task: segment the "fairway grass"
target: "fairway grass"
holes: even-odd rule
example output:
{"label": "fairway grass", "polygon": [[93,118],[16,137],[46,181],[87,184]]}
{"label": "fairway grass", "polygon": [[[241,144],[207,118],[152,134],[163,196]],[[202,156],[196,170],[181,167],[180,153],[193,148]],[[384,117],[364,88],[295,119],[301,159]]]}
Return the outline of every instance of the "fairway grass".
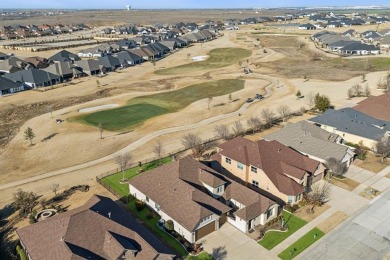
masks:
{"label": "fairway grass", "polygon": [[252,53],[252,51],[246,49],[240,48],[220,48],[212,50],[208,53],[209,57],[206,61],[194,62],[170,68],[158,70],[159,71],[154,72],[159,75],[165,75],[180,74],[203,70],[220,68],[228,66],[238,62],[242,59],[250,57]]}
{"label": "fairway grass", "polygon": [[243,89],[245,84],[245,80],[233,79],[222,79],[224,80],[210,81],[193,85],[180,89],[172,91],[146,96],[137,97],[130,100],[126,106],[97,112],[77,117],[75,120],[96,126],[101,123],[104,129],[112,131],[116,131],[126,129],[132,129],[149,119],[157,116],[178,111],[186,107],[196,101],[210,97],[216,97],[232,93]]}
{"label": "fairway grass", "polygon": [[294,215],[289,213],[290,212],[283,211],[283,213],[282,213],[288,227],[288,229],[286,232],[270,231],[266,233],[264,237],[259,243],[261,245],[267,249],[270,250],[276,246],[303,226],[307,224],[307,222],[299,218]]}
{"label": "fairway grass", "polygon": [[317,241],[323,236],[325,235],[323,231],[322,231],[316,227],[307,233],[298,240],[291,245],[281,253],[277,256],[283,260],[287,260],[295,258],[298,255],[311,245]]}

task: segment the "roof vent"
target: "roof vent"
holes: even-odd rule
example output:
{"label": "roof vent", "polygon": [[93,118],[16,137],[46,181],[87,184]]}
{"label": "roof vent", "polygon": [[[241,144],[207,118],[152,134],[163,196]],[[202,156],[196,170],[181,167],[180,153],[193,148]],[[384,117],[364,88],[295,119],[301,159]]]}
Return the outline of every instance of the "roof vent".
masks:
{"label": "roof vent", "polygon": [[111,212],[108,212],[108,216],[111,220]]}
{"label": "roof vent", "polygon": [[281,148],[279,148],[278,151],[279,154],[281,152]]}

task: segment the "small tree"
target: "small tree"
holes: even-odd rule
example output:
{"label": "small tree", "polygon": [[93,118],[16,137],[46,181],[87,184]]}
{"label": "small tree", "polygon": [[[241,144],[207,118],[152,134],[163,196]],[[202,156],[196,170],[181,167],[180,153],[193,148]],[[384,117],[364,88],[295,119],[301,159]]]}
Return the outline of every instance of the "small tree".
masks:
{"label": "small tree", "polygon": [[21,215],[25,216],[26,214],[31,213],[34,207],[38,202],[38,197],[35,193],[31,192],[27,192],[20,189],[18,189],[16,193],[13,194],[13,207],[17,210],[19,210],[20,215]]}
{"label": "small tree", "polygon": [[264,108],[260,113],[261,117],[264,122],[266,127],[271,127],[275,119],[275,114],[268,108]]}
{"label": "small tree", "polygon": [[159,139],[153,149],[154,154],[155,154],[159,161],[159,165],[161,165],[161,162],[162,156],[164,152],[163,146],[161,141]]}
{"label": "small tree", "polygon": [[55,193],[55,197],[57,197],[57,193],[59,186],[59,184],[52,184],[50,187],[51,190]]}
{"label": "small tree", "polygon": [[349,88],[347,91],[347,95],[348,99],[352,99],[354,96],[354,91],[351,89],[353,88]]}
{"label": "small tree", "polygon": [[156,60],[154,59],[153,58],[152,63],[154,67],[155,70],[156,64]]}
{"label": "small tree", "polygon": [[119,155],[115,157],[115,161],[119,167],[119,168],[122,173],[122,181],[125,181],[125,170],[131,166],[132,161],[132,157],[130,153],[126,153]]}
{"label": "small tree", "polygon": [[33,145],[32,141],[35,137],[35,133],[33,131],[29,126],[24,132],[24,136],[25,140],[30,140],[30,144]]}
{"label": "small tree", "polygon": [[103,139],[103,131],[104,131],[102,123],[100,123],[99,122],[98,127],[100,134],[100,139]]}
{"label": "small tree", "polygon": [[241,121],[236,121],[233,126],[232,129],[232,133],[233,131],[234,136],[243,136],[245,133],[245,128]]}
{"label": "small tree", "polygon": [[315,206],[320,206],[328,201],[330,197],[331,191],[331,187],[329,182],[326,182],[322,184],[318,183],[312,185],[312,191],[308,193],[305,194],[305,198],[306,202],[310,205],[309,211],[313,214]]}
{"label": "small tree", "polygon": [[364,74],[360,77],[362,77],[362,82],[363,84],[366,80],[366,74]]}
{"label": "small tree", "polygon": [[194,134],[190,133],[185,135],[182,138],[182,143],[185,147],[187,149],[191,149],[192,153],[195,158],[200,158],[205,152],[206,151],[214,147],[215,146],[215,142],[211,142],[203,143],[203,140],[198,136]]}
{"label": "small tree", "polygon": [[302,95],[299,89],[296,94],[296,97],[299,99]]}
{"label": "small tree", "polygon": [[231,138],[231,134],[228,127],[225,125],[216,125],[214,129],[215,135],[217,139],[229,140]]}
{"label": "small tree", "polygon": [[52,115],[50,116],[53,117],[53,106],[50,105],[48,106],[47,107],[48,112]]}
{"label": "small tree", "polygon": [[322,112],[324,112],[331,107],[331,105],[330,101],[328,97],[324,95],[320,95],[317,93],[315,97],[315,108]]}
{"label": "small tree", "polygon": [[174,224],[172,220],[168,220],[164,223],[164,227],[169,231],[173,231],[174,229]]}
{"label": "small tree", "polygon": [[210,106],[213,100],[213,97],[209,97],[207,100],[208,105],[208,109],[210,109]]}
{"label": "small tree", "polygon": [[228,101],[231,102],[232,102],[232,96],[231,92],[228,96]]}
{"label": "small tree", "polygon": [[252,130],[252,134],[256,133],[255,132],[260,130],[262,125],[261,121],[258,117],[254,116],[253,116],[247,120],[247,124],[250,128]]}
{"label": "small tree", "polygon": [[343,163],[335,158],[333,157],[329,158],[328,158],[326,162],[326,166],[331,172],[328,176],[330,179],[333,175],[340,176],[344,175],[347,171],[347,167],[345,163]]}
{"label": "small tree", "polygon": [[389,156],[390,156],[390,141],[389,137],[385,137],[378,139],[378,140],[375,146],[375,150],[377,154],[381,156],[381,159],[382,163],[385,161],[383,160]]}
{"label": "small tree", "polygon": [[100,81],[98,80],[96,80],[96,83],[97,87],[100,87]]}
{"label": "small tree", "polygon": [[364,93],[365,97],[369,97],[371,94],[371,90],[367,83],[365,85]]}
{"label": "small tree", "polygon": [[291,114],[291,109],[286,105],[280,105],[277,109],[277,110],[283,121],[284,122],[286,121]]}
{"label": "small tree", "polygon": [[363,89],[361,85],[360,84],[356,84],[352,86],[353,95],[357,97],[361,97],[363,94]]}
{"label": "small tree", "polygon": [[306,96],[307,104],[309,106],[309,110],[313,110],[315,106],[315,94],[313,92],[309,92]]}

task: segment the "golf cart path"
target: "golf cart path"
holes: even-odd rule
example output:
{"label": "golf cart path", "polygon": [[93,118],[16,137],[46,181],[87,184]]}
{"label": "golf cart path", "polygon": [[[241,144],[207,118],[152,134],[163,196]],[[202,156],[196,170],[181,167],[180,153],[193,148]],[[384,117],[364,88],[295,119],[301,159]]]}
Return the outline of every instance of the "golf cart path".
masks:
{"label": "golf cart path", "polygon": [[[47,178],[55,176],[64,174],[89,167],[112,160],[115,157],[124,153],[133,151],[138,148],[144,145],[154,139],[160,136],[167,134],[189,130],[199,128],[218,121],[236,116],[243,113],[249,106],[262,100],[255,99],[253,102],[244,104],[237,110],[233,112],[212,117],[193,124],[186,125],[162,129],[148,134],[146,135],[122,149],[112,154],[84,163],[76,165],[55,171],[50,172],[32,177],[21,180],[0,185],[0,190],[3,190],[29,183],[41,180]],[[262,75],[257,76],[253,74],[253,78],[268,80],[269,84],[265,88],[266,93],[264,96],[264,100],[272,95],[272,89],[276,84],[276,80],[271,77],[266,76]]]}

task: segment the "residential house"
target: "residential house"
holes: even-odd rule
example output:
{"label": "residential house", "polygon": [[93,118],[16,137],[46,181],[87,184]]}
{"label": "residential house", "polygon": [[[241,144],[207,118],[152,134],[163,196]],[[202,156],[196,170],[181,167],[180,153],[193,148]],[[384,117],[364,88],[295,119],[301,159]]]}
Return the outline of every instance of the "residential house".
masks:
{"label": "residential house", "polygon": [[247,232],[256,226],[265,224],[278,215],[278,205],[273,201],[246,187],[232,180],[190,157],[187,157],[139,175],[130,180],[129,185],[130,194],[139,200],[143,201],[149,207],[158,213],[163,221],[173,220],[174,230],[191,243],[198,241],[205,236],[218,229],[227,222],[243,232]]}
{"label": "residential house", "polygon": [[100,65],[103,65],[106,69],[106,71],[114,71],[118,68],[122,67],[122,66],[118,58],[115,57],[110,55],[106,55],[108,56],[100,57],[98,61]]}
{"label": "residential house", "polygon": [[0,61],[3,60],[5,60],[9,58],[10,56],[4,53],[0,52]]}
{"label": "residential house", "polygon": [[214,161],[212,165],[213,168],[229,176],[232,175],[255,187],[265,191],[275,196],[288,204],[295,204],[302,200],[304,192],[310,188],[312,183],[322,179],[324,172],[324,167],[318,162],[276,141],[268,141],[264,140],[254,141],[239,137],[222,144],[218,146],[218,152],[213,158]]}
{"label": "residential house", "polygon": [[24,59],[25,62],[34,65],[34,67],[39,68],[37,69],[42,69],[46,68],[50,65],[51,61],[45,58],[40,57],[36,56],[37,57],[31,57]]}
{"label": "residential house", "polygon": [[353,38],[357,36],[358,34],[359,36],[359,33],[353,29],[350,29],[341,34],[342,36],[347,37]]}
{"label": "residential house", "polygon": [[140,56],[139,56],[132,52],[128,51],[124,51],[114,54],[114,57],[118,58],[121,65],[123,67],[133,66],[137,64],[141,64],[143,62],[143,58]]}
{"label": "residential house", "polygon": [[303,24],[299,25],[299,29],[302,30],[315,30],[318,28],[312,24],[308,23],[309,24]]}
{"label": "residential house", "polygon": [[[55,61],[46,68],[42,70],[48,72],[49,72],[60,77],[60,81],[62,82],[71,80],[74,76],[73,69],[73,64],[72,64],[69,62]],[[76,72],[76,77],[78,76]]]}
{"label": "residential house", "polygon": [[326,166],[326,163],[329,158],[334,158],[349,167],[353,160],[355,154],[351,148],[343,144],[343,140],[339,135],[331,133],[305,121],[303,121],[293,124],[289,123],[282,129],[273,133],[264,136],[265,140],[271,141],[275,140],[307,156],[312,159],[320,162]]}
{"label": "residential house", "polygon": [[387,35],[381,38],[380,41],[380,48],[382,49],[386,49],[387,52],[390,48],[390,34],[388,35]]}
{"label": "residential house", "polygon": [[170,41],[167,40],[163,41],[159,42],[159,43],[167,48],[171,51],[173,51],[177,49],[178,47],[177,43],[175,42],[177,41]]}
{"label": "residential house", "polygon": [[365,44],[360,42],[356,42],[352,44],[350,44],[340,49],[339,48],[339,52],[345,55],[375,55],[380,54],[380,48],[377,47],[373,45]]}
{"label": "residential house", "polygon": [[352,108],[353,109],[370,116],[380,120],[389,121],[390,121],[390,92],[385,93],[379,96],[372,96],[365,99]]}
{"label": "residential house", "polygon": [[123,39],[116,42],[116,44],[120,46],[122,50],[123,49],[125,50],[135,48],[137,47],[137,42],[133,40]]}
{"label": "residential house", "polygon": [[53,61],[68,62],[75,63],[73,62],[77,61],[81,60],[79,56],[77,56],[77,55],[65,50],[61,50],[61,51],[57,53],[49,58],[48,59]]}
{"label": "residential house", "polygon": [[19,237],[21,244],[27,255],[28,259],[35,260],[47,259],[58,260],[85,259],[108,259],[112,260],[127,259],[151,259],[172,260],[176,256],[163,243],[145,228],[135,219],[109,198],[95,195],[83,205],[79,207],[46,219],[34,224],[18,229],[16,232]]}
{"label": "residential house", "polygon": [[376,143],[379,139],[388,137],[390,133],[390,121],[380,120],[351,108],[345,108],[339,110],[329,109],[322,114],[309,120],[311,122],[327,131],[338,135],[348,142],[356,144],[362,143],[361,144],[371,149],[375,150]]}
{"label": "residential house", "polygon": [[19,70],[30,69],[34,67],[33,65],[27,63],[21,59],[18,58],[14,56],[12,56],[5,60],[1,61],[0,62],[0,74],[13,73],[19,71]]}
{"label": "residential house", "polygon": [[364,41],[367,42],[373,42],[377,39],[381,37],[382,36],[375,31],[371,30],[368,31],[366,31],[361,34],[363,38]]}
{"label": "residential house", "polygon": [[106,72],[106,68],[102,65],[96,60],[88,59],[90,60],[81,60],[76,62],[76,63],[74,64],[83,69],[84,74],[91,76],[102,74],[103,74]]}
{"label": "residential house", "polygon": [[60,77],[49,72],[34,68],[35,69],[25,70],[21,70],[13,73],[5,74],[4,77],[11,80],[30,86],[31,88],[35,88],[44,87],[55,85],[61,82]]}
{"label": "residential house", "polygon": [[79,57],[90,58],[96,57],[97,58],[105,56],[107,53],[111,53],[111,52],[104,49],[100,49],[99,47],[94,47],[96,48],[91,48],[79,51],[78,54]]}
{"label": "residential house", "polygon": [[14,93],[25,90],[25,86],[22,83],[11,80],[4,77],[0,77],[0,97],[5,95]]}
{"label": "residential house", "polygon": [[338,52],[345,47],[355,43],[359,41],[353,40],[347,40],[348,38],[345,40],[341,40],[334,42],[330,43],[327,45],[327,49],[332,50],[330,51]]}
{"label": "residential house", "polygon": [[143,60],[147,61],[150,60],[154,60],[159,58],[159,53],[154,50],[150,48],[147,48],[147,46],[142,46],[141,48],[137,49],[132,49],[128,51],[134,54],[143,58]]}

